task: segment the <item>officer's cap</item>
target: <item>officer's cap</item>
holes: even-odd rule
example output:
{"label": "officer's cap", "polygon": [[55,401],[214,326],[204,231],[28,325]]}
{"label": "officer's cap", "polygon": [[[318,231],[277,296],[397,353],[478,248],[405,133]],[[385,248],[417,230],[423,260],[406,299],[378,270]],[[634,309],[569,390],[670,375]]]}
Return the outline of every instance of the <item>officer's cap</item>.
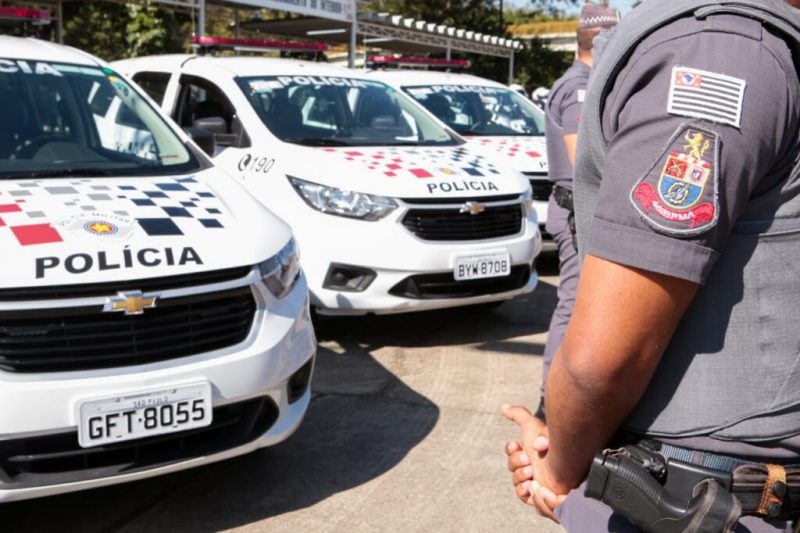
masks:
{"label": "officer's cap", "polygon": [[601,6],[591,3],[586,3],[582,8],[580,16],[579,28],[602,28],[614,26],[619,22],[620,18],[619,11],[614,8]]}

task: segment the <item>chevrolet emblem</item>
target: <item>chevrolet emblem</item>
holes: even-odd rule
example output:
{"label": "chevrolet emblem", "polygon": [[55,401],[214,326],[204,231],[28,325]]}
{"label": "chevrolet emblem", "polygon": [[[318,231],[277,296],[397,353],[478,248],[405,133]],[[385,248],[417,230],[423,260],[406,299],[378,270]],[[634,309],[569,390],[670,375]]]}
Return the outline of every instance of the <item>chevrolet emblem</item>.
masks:
{"label": "chevrolet emblem", "polygon": [[486,208],[484,204],[477,202],[472,201],[468,201],[460,208],[460,213],[468,213],[471,215],[477,215],[484,212]]}
{"label": "chevrolet emblem", "polygon": [[127,315],[139,315],[143,314],[144,310],[156,307],[159,294],[151,294],[145,295],[140,291],[131,291],[129,292],[119,292],[117,296],[107,298],[102,312],[121,312]]}

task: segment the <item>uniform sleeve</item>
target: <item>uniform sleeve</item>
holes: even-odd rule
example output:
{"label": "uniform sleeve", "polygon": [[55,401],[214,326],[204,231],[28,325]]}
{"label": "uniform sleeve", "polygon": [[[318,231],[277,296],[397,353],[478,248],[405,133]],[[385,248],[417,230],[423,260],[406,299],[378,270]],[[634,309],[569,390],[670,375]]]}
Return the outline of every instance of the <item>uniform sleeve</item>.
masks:
{"label": "uniform sleeve", "polygon": [[569,87],[565,87],[565,92],[560,111],[561,119],[561,125],[565,136],[570,135],[577,134],[579,128],[584,98],[585,100],[585,86],[573,82]]}
{"label": "uniform sleeve", "polygon": [[753,198],[787,177],[796,149],[797,111],[795,106],[797,82],[785,43],[764,32],[771,39],[761,40],[723,32],[702,32],[666,41],[637,56],[622,71],[607,102],[605,133],[609,145],[587,250],[592,255],[629,266],[657,272],[703,284],[725,246],[733,228]]}

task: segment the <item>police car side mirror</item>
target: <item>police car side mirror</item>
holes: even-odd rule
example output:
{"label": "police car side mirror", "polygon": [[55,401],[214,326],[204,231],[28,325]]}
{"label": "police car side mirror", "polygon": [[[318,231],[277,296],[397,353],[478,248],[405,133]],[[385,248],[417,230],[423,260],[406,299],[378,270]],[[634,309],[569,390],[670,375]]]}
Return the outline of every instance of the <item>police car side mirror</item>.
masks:
{"label": "police car side mirror", "polygon": [[215,135],[224,135],[228,133],[227,128],[227,123],[223,117],[213,116],[211,117],[197,118],[192,122],[192,127],[209,133]]}
{"label": "police car side mirror", "polygon": [[388,130],[392,129],[397,128],[397,121],[395,117],[391,115],[380,115],[382,116],[377,116],[371,120],[370,125],[371,128],[379,130]]}
{"label": "police car side mirror", "polygon": [[216,142],[214,134],[198,128],[192,127],[184,128],[184,130],[190,137],[195,144],[204,152],[211,157],[216,156]]}
{"label": "police car side mirror", "polygon": [[206,132],[213,135],[216,145],[222,149],[232,146],[236,146],[239,139],[240,135],[235,133],[229,133],[227,123],[224,118],[217,116],[198,118],[192,122],[192,128]]}

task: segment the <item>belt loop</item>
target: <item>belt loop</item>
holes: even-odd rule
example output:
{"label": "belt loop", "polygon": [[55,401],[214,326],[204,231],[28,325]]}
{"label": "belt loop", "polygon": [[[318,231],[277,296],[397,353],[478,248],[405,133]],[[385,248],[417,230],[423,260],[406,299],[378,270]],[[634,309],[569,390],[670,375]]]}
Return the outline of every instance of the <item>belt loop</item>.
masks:
{"label": "belt loop", "polygon": [[767,472],[767,478],[765,482],[759,507],[756,511],[756,514],[764,515],[770,518],[777,518],[780,514],[783,501],[787,491],[786,476],[785,468],[779,465],[766,464]]}

